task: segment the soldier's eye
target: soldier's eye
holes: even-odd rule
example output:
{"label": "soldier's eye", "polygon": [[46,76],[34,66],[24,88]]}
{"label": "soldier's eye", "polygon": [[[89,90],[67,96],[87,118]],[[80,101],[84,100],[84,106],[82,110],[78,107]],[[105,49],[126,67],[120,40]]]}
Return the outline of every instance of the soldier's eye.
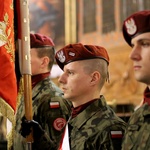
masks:
{"label": "soldier's eye", "polygon": [[149,47],[150,45],[150,41],[141,41],[141,45],[144,47]]}
{"label": "soldier's eye", "polygon": [[69,76],[70,75],[71,75],[75,74],[71,71],[68,71]]}

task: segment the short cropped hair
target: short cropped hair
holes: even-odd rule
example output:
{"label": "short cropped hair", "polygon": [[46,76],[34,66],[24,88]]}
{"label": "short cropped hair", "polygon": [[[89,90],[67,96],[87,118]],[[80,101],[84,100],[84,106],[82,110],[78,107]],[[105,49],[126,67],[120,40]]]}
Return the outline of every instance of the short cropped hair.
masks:
{"label": "short cropped hair", "polygon": [[41,58],[45,56],[47,56],[50,60],[48,67],[48,68],[50,71],[54,63],[55,57],[54,58],[55,54],[55,48],[52,46],[44,46],[46,47],[36,48],[37,53],[39,58]]}
{"label": "short cropped hair", "polygon": [[100,87],[101,89],[103,85],[104,85],[105,81],[109,80],[108,67],[108,63],[103,59],[90,59],[88,60],[84,60],[85,62],[84,69],[85,73],[89,74],[95,72],[93,71],[97,71],[101,74]]}

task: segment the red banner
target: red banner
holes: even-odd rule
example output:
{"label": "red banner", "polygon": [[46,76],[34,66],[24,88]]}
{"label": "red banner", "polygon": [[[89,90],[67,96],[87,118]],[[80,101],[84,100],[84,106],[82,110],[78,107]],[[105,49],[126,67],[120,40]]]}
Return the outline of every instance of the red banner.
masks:
{"label": "red banner", "polygon": [[16,108],[17,94],[17,85],[15,71],[15,67],[14,63],[15,59],[14,50],[15,52],[14,39],[14,26],[13,19],[14,21],[13,4],[13,0],[0,0],[0,111],[3,115],[7,117],[11,120],[11,115],[15,113]]}

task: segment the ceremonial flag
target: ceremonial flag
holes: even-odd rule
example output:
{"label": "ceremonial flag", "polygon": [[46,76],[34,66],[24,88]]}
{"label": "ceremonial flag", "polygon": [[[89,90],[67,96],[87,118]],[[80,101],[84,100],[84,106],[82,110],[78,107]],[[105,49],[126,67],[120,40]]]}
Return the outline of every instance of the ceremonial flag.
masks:
{"label": "ceremonial flag", "polygon": [[16,110],[17,92],[17,82],[15,72],[15,57],[14,53],[15,53],[14,34],[14,26],[13,19],[14,21],[13,5],[13,1],[11,0],[0,0],[0,112],[1,112],[3,116],[5,116],[11,121],[13,121],[14,117],[14,114]]}

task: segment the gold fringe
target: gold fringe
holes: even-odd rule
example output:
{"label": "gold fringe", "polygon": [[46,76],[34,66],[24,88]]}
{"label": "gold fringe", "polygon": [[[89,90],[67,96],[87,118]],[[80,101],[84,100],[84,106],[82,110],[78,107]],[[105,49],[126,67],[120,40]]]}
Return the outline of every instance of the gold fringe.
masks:
{"label": "gold fringe", "polygon": [[[1,97],[0,100],[0,110],[2,114],[2,115],[6,117],[11,121],[12,125],[15,123],[15,116],[14,111]],[[6,138],[7,138],[8,141],[8,134]]]}
{"label": "gold fringe", "polygon": [[10,104],[9,106],[7,102],[6,104],[6,101],[0,97],[0,111],[2,114],[2,115],[6,117],[12,122],[14,121],[14,111],[10,106]]}
{"label": "gold fringe", "polygon": [[[12,148],[14,135],[16,123],[16,122],[15,118],[16,120],[15,115],[12,123],[12,128],[10,132],[7,136],[7,140],[8,142],[7,146],[7,150],[11,150]],[[17,98],[17,109],[19,104],[20,104],[20,100],[23,94],[23,79],[21,78],[19,86],[19,90]]]}

